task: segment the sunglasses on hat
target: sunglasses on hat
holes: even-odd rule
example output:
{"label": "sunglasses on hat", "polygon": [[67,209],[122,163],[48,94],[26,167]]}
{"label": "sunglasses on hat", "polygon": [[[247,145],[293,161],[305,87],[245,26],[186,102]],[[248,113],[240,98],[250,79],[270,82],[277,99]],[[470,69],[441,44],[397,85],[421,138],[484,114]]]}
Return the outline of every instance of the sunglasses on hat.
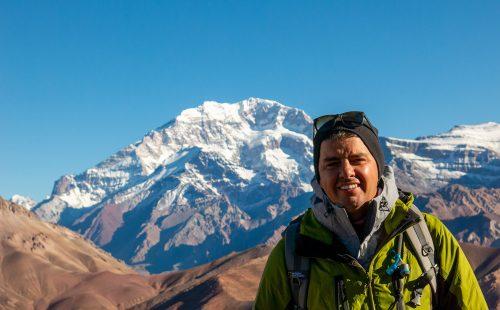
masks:
{"label": "sunglasses on hat", "polygon": [[348,128],[353,128],[365,125],[369,129],[376,135],[378,135],[378,131],[370,122],[366,116],[364,112],[356,111],[351,111],[340,114],[330,115],[324,115],[314,119],[313,128],[313,139],[319,131],[323,128],[324,129],[331,130],[336,127],[340,126]]}

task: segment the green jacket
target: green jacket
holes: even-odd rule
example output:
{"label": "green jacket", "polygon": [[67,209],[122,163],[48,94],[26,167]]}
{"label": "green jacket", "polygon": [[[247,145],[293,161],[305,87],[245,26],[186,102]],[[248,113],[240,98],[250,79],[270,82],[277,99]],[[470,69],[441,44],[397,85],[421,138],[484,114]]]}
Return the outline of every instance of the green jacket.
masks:
{"label": "green jacket", "polygon": [[[301,243],[296,247],[302,247],[301,251],[312,258],[307,303],[308,309],[336,309],[338,304],[336,298],[337,294],[334,279],[338,276],[342,276],[345,284],[345,291],[350,309],[390,309],[395,306],[395,300],[392,279],[385,272],[387,267],[391,262],[389,255],[390,250],[395,248],[395,237],[415,223],[415,218],[410,217],[408,211],[413,201],[413,196],[409,195],[407,201],[397,200],[383,222],[383,237],[366,269],[361,266],[358,261],[348,254],[334,234],[317,221],[311,208],[306,212],[301,221],[300,232]],[[440,220],[433,216],[424,213],[425,219],[435,245],[437,262],[439,266],[438,279],[438,309],[487,309],[487,305],[471,267],[457,241]],[[270,255],[262,277],[253,309],[286,309],[291,301],[291,295],[284,257],[284,240],[280,240]],[[403,290],[405,304],[407,309],[412,309],[409,303],[412,296],[412,287],[422,271],[416,258],[413,254],[408,240],[404,237],[402,261],[410,265],[410,274],[404,279]],[[419,309],[427,309],[432,308],[430,285],[426,285]]]}

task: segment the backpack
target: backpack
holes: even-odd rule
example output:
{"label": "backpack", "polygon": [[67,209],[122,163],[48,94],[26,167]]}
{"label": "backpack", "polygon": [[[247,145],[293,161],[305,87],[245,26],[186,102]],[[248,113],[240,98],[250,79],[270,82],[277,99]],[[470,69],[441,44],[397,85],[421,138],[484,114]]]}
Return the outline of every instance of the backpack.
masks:
{"label": "backpack", "polygon": [[[431,286],[433,301],[437,306],[437,278],[438,266],[435,259],[435,248],[428,228],[421,212],[416,206],[412,205],[410,209],[419,217],[420,221],[397,236],[398,252],[400,254],[404,234],[406,235],[413,249],[413,253],[416,257],[423,272],[421,276],[417,279],[411,302],[414,307],[420,306],[420,299],[423,294],[423,290],[427,285]],[[310,258],[297,255],[295,251],[296,238],[299,234],[301,217],[289,223],[290,224],[282,234],[285,241],[285,258],[288,277],[292,295],[292,309],[307,309],[307,293],[309,282]],[[335,279],[337,290],[337,300],[341,309],[348,309],[347,299],[343,283],[343,279]],[[396,303],[397,310],[404,309],[404,304],[402,296],[402,274],[399,278],[395,275],[399,273],[394,273],[393,280],[393,284],[397,290]]]}

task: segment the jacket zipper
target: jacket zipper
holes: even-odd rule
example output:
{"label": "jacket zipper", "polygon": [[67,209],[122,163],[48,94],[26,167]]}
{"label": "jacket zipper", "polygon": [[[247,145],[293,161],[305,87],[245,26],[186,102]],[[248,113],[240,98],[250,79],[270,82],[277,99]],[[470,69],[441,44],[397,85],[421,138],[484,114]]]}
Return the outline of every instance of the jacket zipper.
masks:
{"label": "jacket zipper", "polygon": [[[367,281],[364,286],[364,290],[365,294],[368,292],[371,306],[372,309],[376,309],[375,304],[373,297],[373,293],[371,290],[371,284],[372,280],[367,270],[352,256],[348,254],[340,256],[346,260],[344,263],[346,263],[358,269],[361,269],[366,277]],[[397,228],[387,237],[384,240],[377,248],[375,251],[375,254],[393,238],[407,229],[418,223],[418,217],[417,219],[412,220]],[[327,260],[336,261],[330,258],[326,258]],[[371,268],[371,262],[370,265]]]}
{"label": "jacket zipper", "polygon": [[[365,283],[364,292],[369,294],[369,297],[372,309],[376,309],[375,304],[373,297],[373,293],[371,290],[371,282],[372,280],[368,272],[355,258],[350,255],[345,255],[352,260],[348,263],[352,266],[362,270],[366,277],[367,282]],[[416,220],[412,220],[397,228],[376,248],[375,254],[379,252],[379,250],[395,237],[409,228],[418,223],[418,219]],[[371,268],[371,262],[370,265]]]}
{"label": "jacket zipper", "polygon": [[[408,222],[397,228],[386,238],[380,244],[375,251],[377,254],[380,250],[382,248],[391,240],[401,233],[402,233],[414,225],[418,224],[418,218]],[[373,292],[370,291],[370,298],[372,309],[376,309],[375,307],[375,303],[373,297]],[[370,268],[372,268],[372,264],[373,260],[370,264]],[[369,288],[371,289],[371,285]]]}
{"label": "jacket zipper", "polygon": [[[350,255],[346,255],[343,257],[350,260],[345,262],[345,263],[362,271],[366,278],[366,281],[364,285],[364,289],[365,295],[371,287],[371,282],[372,280],[369,274],[366,270],[355,258]],[[375,309],[374,306],[373,295],[371,291],[370,290],[369,296],[370,294],[370,299],[372,306],[373,309]]]}

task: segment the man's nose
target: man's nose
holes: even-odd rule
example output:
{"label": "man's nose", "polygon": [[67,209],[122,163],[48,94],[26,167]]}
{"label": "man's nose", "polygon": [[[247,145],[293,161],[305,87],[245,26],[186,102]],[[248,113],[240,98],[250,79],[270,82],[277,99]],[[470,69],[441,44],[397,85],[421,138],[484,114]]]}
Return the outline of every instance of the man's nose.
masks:
{"label": "man's nose", "polygon": [[343,160],[342,162],[341,169],[340,173],[343,178],[349,178],[353,176],[354,176],[354,171],[353,167],[348,160]]}

